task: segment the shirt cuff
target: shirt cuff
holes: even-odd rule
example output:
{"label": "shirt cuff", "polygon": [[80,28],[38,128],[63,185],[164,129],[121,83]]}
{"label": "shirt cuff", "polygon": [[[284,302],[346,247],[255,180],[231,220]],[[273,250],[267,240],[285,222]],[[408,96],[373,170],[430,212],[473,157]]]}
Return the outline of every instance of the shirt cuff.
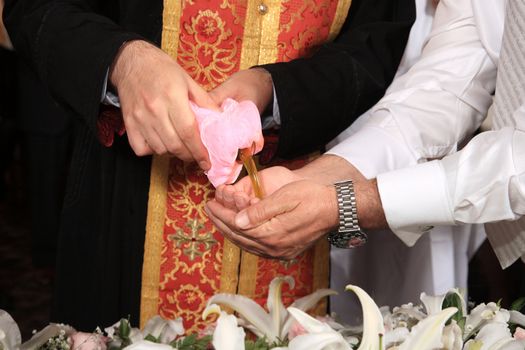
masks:
{"label": "shirt cuff", "polygon": [[108,67],[102,89],[101,99],[101,103],[108,105],[111,105],[120,108],[120,104],[119,97],[115,94],[107,90],[109,74],[109,69]]}
{"label": "shirt cuff", "polygon": [[431,230],[434,225],[451,225],[455,223],[449,197],[445,173],[439,161],[426,162],[415,166],[378,175],[377,180],[380,197],[387,221],[391,230],[408,246],[413,246],[421,235]]}

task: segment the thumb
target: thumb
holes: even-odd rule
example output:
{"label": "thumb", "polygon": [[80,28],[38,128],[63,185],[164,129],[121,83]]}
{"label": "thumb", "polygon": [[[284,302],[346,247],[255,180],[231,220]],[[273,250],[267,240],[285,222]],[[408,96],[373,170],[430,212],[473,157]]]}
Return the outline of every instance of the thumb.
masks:
{"label": "thumb", "polygon": [[289,205],[281,201],[275,200],[271,197],[269,197],[254,203],[249,207],[239,212],[235,217],[235,224],[241,229],[248,229],[256,227],[272,219],[273,218],[289,211]]}
{"label": "thumb", "polygon": [[222,83],[222,84],[218,86],[209,92],[209,96],[219,105],[223,105],[222,104],[226,98],[231,97],[232,98],[230,88],[229,90],[227,86],[230,84]]}
{"label": "thumb", "polygon": [[190,99],[200,107],[208,109],[217,111],[221,111],[220,105],[211,97],[211,95],[202,88],[195,82],[191,80],[189,88]]}

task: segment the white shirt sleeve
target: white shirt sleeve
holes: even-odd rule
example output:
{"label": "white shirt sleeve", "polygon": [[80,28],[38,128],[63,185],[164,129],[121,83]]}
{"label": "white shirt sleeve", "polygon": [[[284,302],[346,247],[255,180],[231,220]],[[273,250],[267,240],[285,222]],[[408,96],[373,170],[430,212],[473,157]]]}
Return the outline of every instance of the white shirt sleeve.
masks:
{"label": "white shirt sleeve", "polygon": [[506,127],[496,131],[483,132],[471,140],[467,146],[457,153],[435,161],[409,168],[378,175],[378,185],[388,222],[392,229],[409,245],[415,243],[418,230],[427,225],[466,223],[484,223],[518,219],[525,214],[525,106],[514,113],[514,118],[524,120],[515,127]]}
{"label": "white shirt sleeve", "polygon": [[[405,74],[396,78],[384,97],[371,111],[367,119],[351,137],[329,152],[345,158],[368,176],[440,158],[455,153],[480,125],[492,101],[491,95],[495,86],[496,66],[480,39],[470,0],[441,0],[437,9],[431,33],[418,62]],[[407,170],[401,170],[388,175],[378,177],[379,190],[387,219],[391,228],[405,243],[412,245],[422,233],[428,230],[428,214],[434,213],[432,224],[448,224],[461,221],[455,219],[449,201],[424,201],[422,197],[447,193],[448,180],[443,171],[436,172],[436,168],[443,167],[442,163],[431,162],[412,169],[414,175],[409,178],[403,175]],[[417,196],[421,200],[415,205],[403,207],[400,202],[407,203]],[[370,160],[376,156],[382,164]],[[372,168],[365,162],[374,163]]]}

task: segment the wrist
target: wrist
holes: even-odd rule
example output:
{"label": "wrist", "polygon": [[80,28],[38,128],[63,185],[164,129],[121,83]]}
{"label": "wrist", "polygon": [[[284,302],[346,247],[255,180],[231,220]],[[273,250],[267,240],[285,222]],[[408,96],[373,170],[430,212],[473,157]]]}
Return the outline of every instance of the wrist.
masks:
{"label": "wrist", "polygon": [[271,74],[265,69],[260,67],[255,67],[248,70],[255,75],[254,81],[258,82],[257,85],[257,97],[258,95],[257,101],[255,101],[260,113],[271,107],[271,103],[273,100],[273,82]]}
{"label": "wrist", "polygon": [[129,75],[133,65],[133,61],[140,51],[147,47],[148,43],[142,40],[130,40],[132,41],[127,41],[122,44],[115,57],[109,71],[109,81],[113,87],[117,90],[121,82]]}
{"label": "wrist", "polygon": [[362,228],[366,230],[377,229],[384,229],[388,228],[388,225],[382,205],[377,184],[377,179],[373,179],[355,182],[356,201],[357,215],[359,219],[359,223]]}

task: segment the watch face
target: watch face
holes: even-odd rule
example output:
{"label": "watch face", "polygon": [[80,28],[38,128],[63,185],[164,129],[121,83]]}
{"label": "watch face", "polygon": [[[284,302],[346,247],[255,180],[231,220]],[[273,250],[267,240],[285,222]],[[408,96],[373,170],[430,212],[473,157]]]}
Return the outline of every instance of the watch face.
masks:
{"label": "watch face", "polygon": [[352,231],[348,232],[333,232],[329,234],[328,239],[332,245],[336,246],[336,247],[345,249],[357,247],[364,245],[367,241],[367,236],[364,232],[360,231]]}
{"label": "watch face", "polygon": [[350,238],[347,242],[347,248],[351,248],[358,247],[364,245],[367,241],[367,236],[363,232],[359,231],[353,233],[353,237]]}

